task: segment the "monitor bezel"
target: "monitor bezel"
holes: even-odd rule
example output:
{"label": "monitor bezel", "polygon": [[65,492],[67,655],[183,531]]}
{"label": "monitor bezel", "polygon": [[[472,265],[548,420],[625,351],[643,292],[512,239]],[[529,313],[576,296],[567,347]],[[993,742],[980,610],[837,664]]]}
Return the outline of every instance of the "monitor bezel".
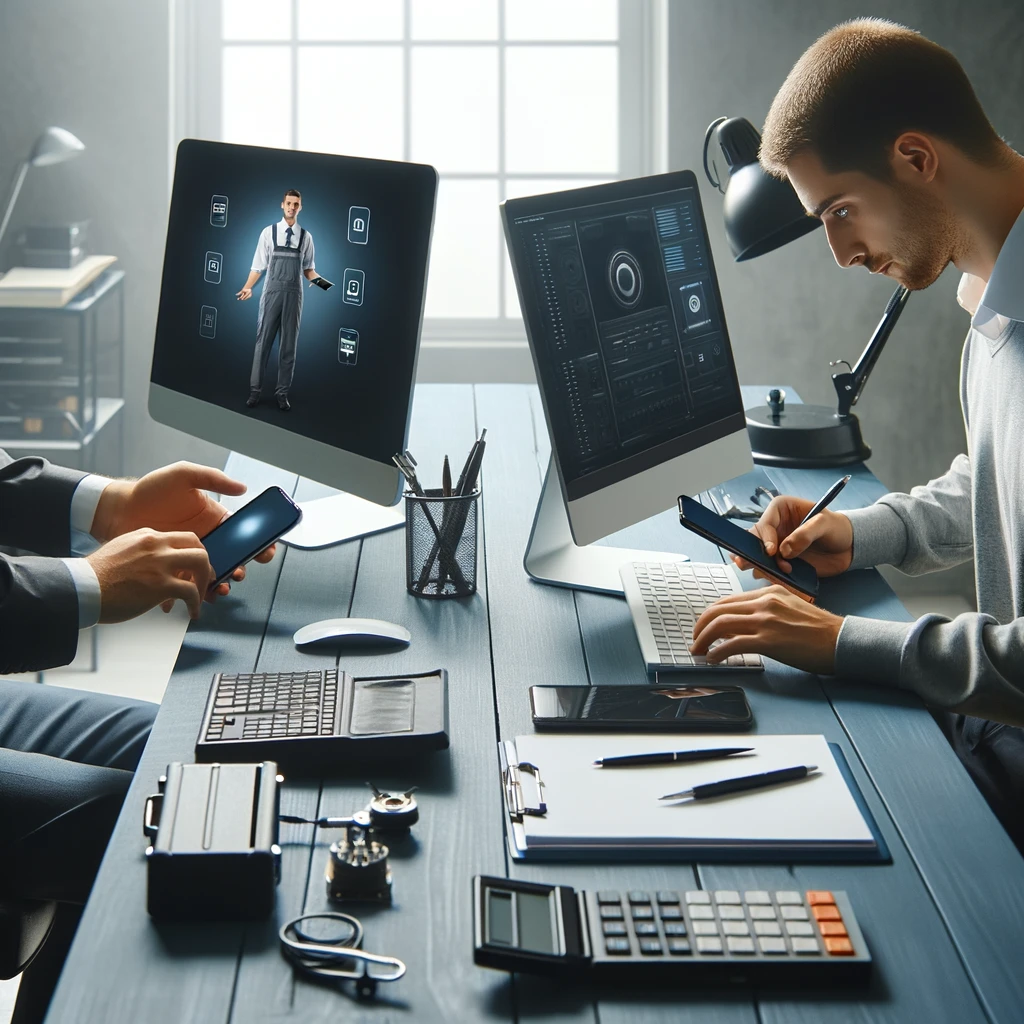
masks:
{"label": "monitor bezel", "polygon": [[[401,500],[403,477],[398,468],[220,406],[158,384],[152,379],[156,340],[155,327],[147,409],[154,420],[194,436],[381,505],[392,506]],[[431,210],[416,326],[415,347],[405,403],[405,420],[400,451],[408,444],[426,299],[428,270],[435,218],[439,175],[432,165],[296,150],[288,150],[184,138],[176,150],[175,179],[183,162],[207,157],[211,147],[247,152],[255,162],[266,152],[335,159],[344,164],[357,163],[408,168],[410,189],[423,187],[428,179],[424,172],[429,172]],[[170,239],[168,229],[161,272],[161,294]],[[175,212],[173,185],[168,223]]]}
{"label": "monitor bezel", "polygon": [[[507,200],[501,204],[501,217],[514,278],[551,444],[551,450],[563,498],[567,506],[650,470],[746,429],[746,421],[736,366],[696,175],[690,170],[678,170],[662,174],[611,182],[592,186]],[[739,403],[737,411],[702,427],[631,455],[577,480],[566,482],[541,367],[530,314],[517,264],[518,241],[514,231],[514,222],[523,217],[547,215],[574,208],[626,200],[645,199],[686,188],[692,189],[699,209],[702,235],[708,259],[710,277],[721,320],[723,337],[729,351],[732,376]]]}

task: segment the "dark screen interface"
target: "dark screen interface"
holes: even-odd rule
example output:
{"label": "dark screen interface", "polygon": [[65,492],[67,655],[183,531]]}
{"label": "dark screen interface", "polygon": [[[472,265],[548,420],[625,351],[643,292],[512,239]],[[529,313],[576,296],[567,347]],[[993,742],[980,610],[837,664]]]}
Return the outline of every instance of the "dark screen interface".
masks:
{"label": "dark screen interface", "polygon": [[587,693],[579,694],[566,687],[558,692],[558,717],[585,720],[617,722],[647,722],[656,720],[679,719],[711,721],[745,720],[746,706],[744,696],[734,690],[718,690],[712,687],[681,687],[652,690],[642,687],[623,687],[593,686]]}
{"label": "dark screen interface", "polygon": [[[422,165],[185,140],[179,148],[169,220],[152,373],[154,383],[251,418],[389,465],[392,454],[403,447],[421,317],[436,185],[434,168]],[[298,191],[301,204],[288,236],[283,204],[289,191]],[[240,297],[254,267],[265,264],[248,297]],[[332,284],[328,290],[310,283],[308,269]],[[283,390],[291,407],[282,411],[276,398]],[[255,389],[259,403],[246,405]]]}
{"label": "dark screen interface", "polygon": [[217,579],[222,578],[241,562],[259,553],[268,542],[289,529],[295,522],[297,517],[295,508],[281,493],[277,488],[269,488],[255,499],[222,522],[202,540]]}
{"label": "dark screen interface", "polygon": [[[732,357],[717,299],[714,273],[696,191],[688,187],[660,194],[517,218],[512,223],[513,251],[541,379],[545,390],[564,480],[570,485],[633,455],[715,423],[743,409]],[[665,455],[670,458],[714,438],[694,435],[693,444]]]}

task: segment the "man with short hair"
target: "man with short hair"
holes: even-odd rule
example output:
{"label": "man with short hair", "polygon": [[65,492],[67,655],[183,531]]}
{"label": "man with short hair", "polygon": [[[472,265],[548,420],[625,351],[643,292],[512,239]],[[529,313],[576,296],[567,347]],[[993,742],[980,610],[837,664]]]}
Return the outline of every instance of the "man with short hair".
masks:
{"label": "man with short hair", "polygon": [[1000,138],[986,117],[962,68],[950,52],[908,29],[876,18],[842,23],[818,39],[797,62],[775,98],[764,127],[760,159],[769,172],[789,179],[809,214],[821,218],[835,258],[841,267],[863,267],[915,290],[927,288],[951,262],[963,273],[957,299],[973,318],[963,351],[960,383],[969,454],[958,455],[945,475],[906,494],[887,494],[871,507],[844,513],[826,511],[799,525],[813,503],[790,496],[775,498],[753,530],[787,571],[789,558],[803,556],[823,575],[888,563],[909,574],[936,571],[974,558],[979,612],[948,619],[931,613],[911,624],[832,615],[778,586],[725,598],[706,611],[696,624],[693,652],[704,653],[717,638],[726,640],[707,656],[714,662],[740,652],[760,652],[809,671],[867,680],[914,691],[927,701],[966,767],[1021,850],[1024,844],[1024,618],[1024,461],[1021,456],[1024,414],[1024,159]]}

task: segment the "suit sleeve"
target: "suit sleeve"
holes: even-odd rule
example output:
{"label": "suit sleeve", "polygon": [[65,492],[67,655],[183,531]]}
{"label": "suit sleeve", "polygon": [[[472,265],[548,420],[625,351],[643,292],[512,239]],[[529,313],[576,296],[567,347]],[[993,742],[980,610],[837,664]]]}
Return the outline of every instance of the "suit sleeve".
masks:
{"label": "suit sleeve", "polygon": [[42,670],[68,664],[76,657],[79,632],[79,613],[76,587],[70,570],[61,559],[32,556],[13,557],[0,554],[0,674]]}
{"label": "suit sleeve", "polygon": [[0,545],[20,548],[46,555],[62,556],[71,553],[71,504],[77,485],[88,474],[54,465],[39,457],[30,457],[14,460],[0,448]]}

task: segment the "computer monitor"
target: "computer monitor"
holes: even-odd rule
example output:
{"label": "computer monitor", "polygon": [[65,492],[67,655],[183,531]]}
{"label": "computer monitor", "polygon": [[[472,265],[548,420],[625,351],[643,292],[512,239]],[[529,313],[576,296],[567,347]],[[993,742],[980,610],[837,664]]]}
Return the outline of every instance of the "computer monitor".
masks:
{"label": "computer monitor", "polygon": [[155,420],[381,505],[398,503],[402,478],[391,457],[406,447],[426,286],[426,275],[437,186],[437,171],[426,165],[188,140],[178,148],[169,218],[148,405]]}
{"label": "computer monitor", "polygon": [[552,460],[525,562],[527,571],[539,581],[619,593],[618,564],[651,554],[587,545],[672,507],[681,492],[691,495],[753,468],[739,386],[695,176],[690,170],[507,201],[502,206],[502,219],[552,445]]}

